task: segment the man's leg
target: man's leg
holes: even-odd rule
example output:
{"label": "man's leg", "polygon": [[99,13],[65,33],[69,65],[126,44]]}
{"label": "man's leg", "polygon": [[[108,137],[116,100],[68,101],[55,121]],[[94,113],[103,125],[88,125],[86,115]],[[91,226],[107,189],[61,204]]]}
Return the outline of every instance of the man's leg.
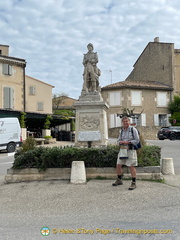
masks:
{"label": "man's leg", "polygon": [[123,184],[122,179],[122,165],[121,164],[117,164],[116,167],[117,177],[117,181],[116,179],[115,183],[112,184],[112,186],[116,186],[121,185]]}
{"label": "man's leg", "polygon": [[131,187],[130,185],[129,190],[134,190],[136,187],[136,168],[134,166],[130,166],[130,170],[132,179]]}

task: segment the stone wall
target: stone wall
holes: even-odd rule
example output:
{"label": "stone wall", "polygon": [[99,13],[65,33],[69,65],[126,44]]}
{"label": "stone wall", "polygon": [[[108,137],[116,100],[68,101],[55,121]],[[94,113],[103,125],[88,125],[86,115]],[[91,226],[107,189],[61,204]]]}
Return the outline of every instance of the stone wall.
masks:
{"label": "stone wall", "polygon": [[[148,126],[144,127],[137,127],[137,128],[142,136],[143,136],[144,140],[156,140],[157,138],[157,134],[159,130],[162,127],[155,127]],[[118,128],[114,128],[108,129],[108,134],[109,138],[118,138],[120,129],[120,127],[116,127]]]}
{"label": "stone wall", "polygon": [[127,79],[131,80],[148,81],[155,81],[163,83],[168,85],[173,86],[173,61],[174,45],[173,43],[151,42],[146,46],[146,47],[135,63],[133,71],[130,74]]}

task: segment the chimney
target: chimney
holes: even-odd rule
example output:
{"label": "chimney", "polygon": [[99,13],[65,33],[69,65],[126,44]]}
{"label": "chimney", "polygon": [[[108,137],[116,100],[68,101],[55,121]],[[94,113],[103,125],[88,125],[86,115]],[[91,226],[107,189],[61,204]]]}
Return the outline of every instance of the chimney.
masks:
{"label": "chimney", "polygon": [[159,37],[155,37],[154,40],[154,42],[159,42]]}

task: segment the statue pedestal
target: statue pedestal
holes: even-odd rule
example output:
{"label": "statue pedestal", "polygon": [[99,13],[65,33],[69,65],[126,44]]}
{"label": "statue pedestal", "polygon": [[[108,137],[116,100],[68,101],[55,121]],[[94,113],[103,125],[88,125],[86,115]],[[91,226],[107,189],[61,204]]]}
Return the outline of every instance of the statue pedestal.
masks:
{"label": "statue pedestal", "polygon": [[75,142],[75,146],[80,147],[91,147],[107,146],[108,142],[108,135],[107,118],[107,114],[106,112],[109,107],[107,103],[103,101],[102,97],[100,93],[101,92],[89,92],[87,93],[82,91],[80,98],[79,96],[79,101],[74,104],[74,106],[76,110],[76,127]]}

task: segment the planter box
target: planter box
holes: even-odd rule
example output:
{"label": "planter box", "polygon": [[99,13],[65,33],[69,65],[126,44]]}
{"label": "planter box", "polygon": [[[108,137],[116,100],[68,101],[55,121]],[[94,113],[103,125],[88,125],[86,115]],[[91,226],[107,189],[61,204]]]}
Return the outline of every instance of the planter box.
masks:
{"label": "planter box", "polygon": [[27,128],[21,128],[22,140],[23,141],[27,139]]}
{"label": "planter box", "polygon": [[[50,168],[45,171],[43,171],[39,172],[39,170],[35,168],[29,168],[25,169],[9,169],[7,170],[7,174],[5,177],[5,182],[10,183],[28,181],[32,181],[51,180],[70,180],[71,170],[71,168]],[[111,179],[115,179],[116,177],[116,169],[111,167],[107,167],[109,168],[86,168],[86,178],[93,179],[93,178],[102,177]],[[162,175],[160,171],[160,166],[156,166],[154,167],[136,168],[137,170],[137,179],[162,179]],[[130,178],[131,176],[129,172],[128,173],[128,168],[124,167],[123,171],[124,173],[124,178]]]}
{"label": "planter box", "polygon": [[51,130],[49,129],[42,129],[42,137],[47,136],[51,136]]}

